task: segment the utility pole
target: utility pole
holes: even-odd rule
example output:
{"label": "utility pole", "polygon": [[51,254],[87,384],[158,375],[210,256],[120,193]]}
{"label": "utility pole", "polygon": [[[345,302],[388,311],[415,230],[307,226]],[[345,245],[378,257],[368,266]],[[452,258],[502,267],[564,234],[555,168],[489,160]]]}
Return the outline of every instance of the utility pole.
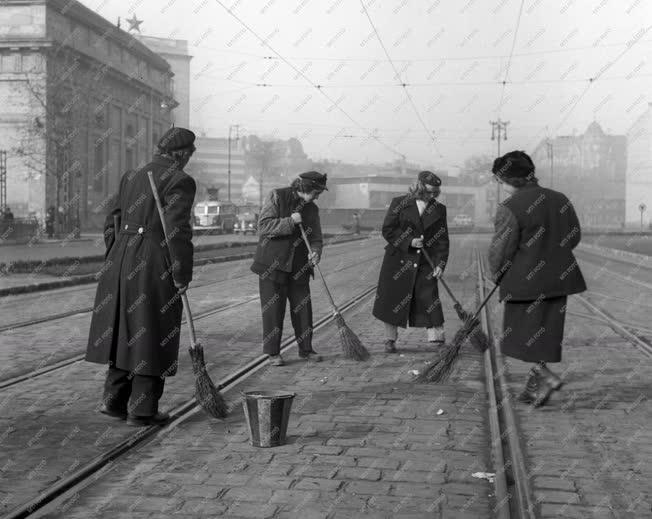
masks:
{"label": "utility pole", "polygon": [[6,150],[0,150],[0,210],[1,214],[4,214],[7,202],[7,154]]}
{"label": "utility pole", "polygon": [[551,189],[553,188],[554,166],[554,152],[553,143],[549,138],[546,142],[547,154],[550,161],[550,175]]}
{"label": "utility pole", "polygon": [[228,144],[228,192],[227,190],[228,201],[231,201],[231,141],[232,131],[235,127],[236,133],[236,144],[239,138],[239,125],[229,125]]}
{"label": "utility pole", "polygon": [[[503,140],[507,140],[507,135],[506,128],[510,121],[501,121],[499,117],[497,121],[489,121],[492,127],[492,131],[491,140],[497,140],[497,156],[501,157],[500,148],[501,134],[503,139]],[[496,210],[500,201],[501,185],[499,181],[497,184],[496,199]]]}

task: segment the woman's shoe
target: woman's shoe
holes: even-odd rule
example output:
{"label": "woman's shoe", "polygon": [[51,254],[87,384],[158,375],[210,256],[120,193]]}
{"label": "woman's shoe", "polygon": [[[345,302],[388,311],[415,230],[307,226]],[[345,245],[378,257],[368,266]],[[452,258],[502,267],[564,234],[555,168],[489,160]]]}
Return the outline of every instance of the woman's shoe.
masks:
{"label": "woman's shoe", "polygon": [[554,390],[559,390],[563,385],[563,381],[555,374],[544,364],[539,366],[539,373]]}
{"label": "woman's shoe", "polygon": [[385,341],[385,353],[396,353],[397,350],[395,345],[395,341],[389,339]]}
{"label": "woman's shoe", "polygon": [[524,403],[530,404],[537,408],[546,404],[550,396],[553,391],[553,387],[549,384],[536,367],[534,367],[530,370],[525,387],[521,394],[518,396],[518,400]]}
{"label": "woman's shoe", "polygon": [[281,355],[279,354],[277,355],[269,355],[271,365],[280,367],[281,366],[285,366],[285,362]]}
{"label": "woman's shoe", "polygon": [[139,426],[137,427],[156,425],[165,425],[169,421],[170,417],[169,413],[161,413],[159,412],[152,416],[141,416],[129,415],[127,418],[127,424],[133,426]]}
{"label": "woman's shoe", "polygon": [[119,410],[108,407],[106,404],[103,404],[100,409],[100,413],[104,414],[113,418],[117,418],[123,420],[127,418],[127,410]]}

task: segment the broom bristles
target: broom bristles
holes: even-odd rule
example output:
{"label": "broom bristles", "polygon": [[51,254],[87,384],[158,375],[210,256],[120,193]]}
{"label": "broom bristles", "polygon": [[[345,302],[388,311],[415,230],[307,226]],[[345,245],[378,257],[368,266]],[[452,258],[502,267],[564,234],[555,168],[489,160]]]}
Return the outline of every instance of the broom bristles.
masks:
{"label": "broom bristles", "polygon": [[364,361],[370,358],[370,354],[357,336],[346,324],[342,316],[336,312],[335,317],[341,341],[344,357],[358,361]]}
{"label": "broom bristles", "polygon": [[206,369],[203,348],[200,344],[196,344],[194,348],[189,348],[190,355],[195,376],[195,381],[196,397],[202,408],[210,415],[216,418],[222,418],[226,417],[228,411],[228,407],[222,396],[210,377]]}
{"label": "broom bristles", "polygon": [[444,381],[452,371],[455,363],[458,358],[461,347],[464,340],[464,330],[462,327],[456,334],[451,344],[447,345],[444,350],[426,369],[417,376],[416,381],[420,383],[439,382]]}

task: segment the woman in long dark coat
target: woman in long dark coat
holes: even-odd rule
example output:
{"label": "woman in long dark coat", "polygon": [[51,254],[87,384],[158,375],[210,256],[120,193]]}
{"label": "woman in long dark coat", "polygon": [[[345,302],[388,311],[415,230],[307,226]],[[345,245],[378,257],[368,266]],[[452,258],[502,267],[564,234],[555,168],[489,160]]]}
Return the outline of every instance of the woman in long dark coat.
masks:
{"label": "woman in long dark coat", "polygon": [[[107,216],[105,227],[106,261],[99,278],[86,355],[86,360],[109,365],[101,412],[110,416],[125,419],[132,425],[145,425],[163,423],[168,419],[167,413],[158,413],[158,402],[163,392],[165,377],[176,374],[182,307],[180,295],[191,281],[193,261],[192,231],[190,221],[196,186],[194,180],[182,170],[194,151],[194,133],[178,127],[168,131],[158,144],[159,151],[151,162],[137,172],[128,172],[122,177],[116,202]],[[148,170],[152,172],[165,212],[166,223],[170,237],[169,250],[166,244],[160,219],[147,174]],[[118,221],[119,231],[114,227]]]}
{"label": "woman in long dark coat", "polygon": [[[440,193],[441,180],[431,171],[421,171],[418,176],[417,184],[405,195],[392,199],[383,224],[382,233],[387,242],[379,279],[373,315],[384,323],[386,332],[385,349],[387,353],[396,353],[397,327],[426,327],[428,340],[434,343],[443,343],[445,339],[443,330],[444,318],[438,293],[437,279],[443,274],[449,256],[449,241],[445,206],[435,199]],[[427,252],[436,266],[434,272],[421,251]]]}
{"label": "woman in long dark coat", "polygon": [[585,291],[586,284],[572,251],[579,243],[581,238],[580,224],[572,205],[566,196],[559,192],[539,186],[532,160],[523,151],[513,151],[495,160],[492,170],[498,181],[505,184],[513,195],[498,206],[495,222],[495,234],[490,245],[489,256],[490,267],[494,280],[500,283],[500,300],[505,302],[501,350],[507,356],[533,363],[525,388],[519,397],[521,401],[533,404],[537,407],[545,404],[552,391],[561,387],[562,381],[546,366],[547,362],[561,362],[561,357],[567,296]]}

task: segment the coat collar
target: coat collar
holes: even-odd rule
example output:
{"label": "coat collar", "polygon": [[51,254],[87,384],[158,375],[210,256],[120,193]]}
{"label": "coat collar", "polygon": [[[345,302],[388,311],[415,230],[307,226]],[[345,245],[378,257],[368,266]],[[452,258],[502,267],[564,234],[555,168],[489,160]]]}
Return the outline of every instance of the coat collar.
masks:
{"label": "coat collar", "polygon": [[407,194],[406,207],[406,211],[409,218],[412,221],[418,226],[424,229],[428,228],[442,216],[441,205],[439,202],[435,201],[430,203],[426,206],[422,215],[419,215],[419,212],[417,204],[416,197]]}

